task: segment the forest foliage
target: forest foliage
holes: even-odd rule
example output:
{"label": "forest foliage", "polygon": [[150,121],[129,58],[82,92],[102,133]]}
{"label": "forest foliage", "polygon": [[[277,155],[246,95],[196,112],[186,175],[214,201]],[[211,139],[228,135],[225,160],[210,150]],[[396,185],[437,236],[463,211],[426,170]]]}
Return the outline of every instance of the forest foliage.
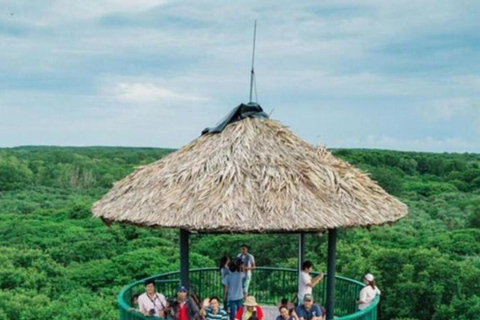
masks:
{"label": "forest foliage", "polygon": [[[117,181],[133,171],[136,166],[153,162],[173,151],[168,149],[91,147],[87,148],[33,147],[0,149],[0,320],[81,319],[117,319],[116,295],[123,285],[147,276],[179,269],[178,234],[176,230],[145,229],[117,224],[107,228],[100,220],[91,217],[90,207]],[[439,154],[368,150],[334,150],[335,155],[368,172],[386,190],[409,205],[409,216],[390,226],[342,230],[339,234],[337,253],[337,273],[358,280],[366,271],[375,274],[382,292],[379,317],[385,320],[402,319],[425,320],[480,320],[480,154]],[[295,235],[195,235],[191,242],[191,267],[213,267],[222,254],[236,254],[240,243],[248,242],[259,266],[296,267],[297,239]],[[307,235],[307,258],[314,262],[316,271],[324,271],[326,266],[326,236],[320,235]]]}

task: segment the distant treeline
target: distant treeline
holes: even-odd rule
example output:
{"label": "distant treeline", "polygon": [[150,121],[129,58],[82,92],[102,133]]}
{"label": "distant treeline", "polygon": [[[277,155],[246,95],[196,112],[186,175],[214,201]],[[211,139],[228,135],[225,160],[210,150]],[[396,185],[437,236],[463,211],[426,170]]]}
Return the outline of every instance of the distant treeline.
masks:
{"label": "distant treeline", "polygon": [[112,183],[131,172],[133,167],[155,161],[174,150],[167,149],[141,148],[108,147],[92,147],[88,148],[78,147],[21,147],[8,149],[0,149],[0,191],[17,190],[32,186],[43,186],[74,189],[105,188],[110,187]]}
{"label": "distant treeline", "polygon": [[[117,319],[116,295],[123,285],[150,275],[179,269],[178,230],[148,229],[116,224],[108,228],[98,219],[93,219],[90,210],[91,204],[108,191],[112,183],[128,175],[137,166],[153,162],[173,151],[168,149],[104,147],[21,147],[0,149],[0,320],[88,319],[103,320]],[[366,150],[334,150],[334,154],[367,172],[384,188],[409,205],[409,216],[392,225],[339,231],[337,273],[358,280],[366,272],[374,273],[382,293],[379,320],[480,320],[480,154],[443,154]],[[295,268],[297,264],[297,235],[194,235],[191,242],[191,267],[214,267],[220,255],[237,253],[239,243],[248,242],[259,266]],[[318,271],[326,271],[326,236],[308,234],[306,255]]]}

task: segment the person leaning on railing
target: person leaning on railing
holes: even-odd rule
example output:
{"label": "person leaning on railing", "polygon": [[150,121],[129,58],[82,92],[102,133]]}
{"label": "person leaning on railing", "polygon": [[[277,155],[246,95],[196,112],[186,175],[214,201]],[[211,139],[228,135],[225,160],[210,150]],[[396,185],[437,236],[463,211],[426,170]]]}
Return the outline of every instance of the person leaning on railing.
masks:
{"label": "person leaning on railing", "polygon": [[249,246],[245,244],[243,244],[240,248],[241,252],[237,255],[237,259],[241,259],[242,263],[242,269],[245,274],[245,277],[243,283],[244,297],[246,298],[248,296],[248,292],[251,281],[252,275],[252,270],[256,268],[256,266],[255,259],[253,255],[249,253]]}
{"label": "person leaning on railing", "polygon": [[228,320],[228,316],[226,311],[221,309],[220,310],[220,305],[218,297],[214,296],[215,297],[208,298],[203,301],[202,309],[200,311],[200,315],[206,320]]}
{"label": "person leaning on railing", "polygon": [[364,276],[363,281],[363,282],[366,286],[365,287],[361,289],[359,296],[359,300],[357,300],[358,308],[360,310],[362,310],[366,308],[373,303],[374,300],[376,296],[381,294],[381,293],[377,286],[375,282],[374,277],[372,274],[369,273]]}

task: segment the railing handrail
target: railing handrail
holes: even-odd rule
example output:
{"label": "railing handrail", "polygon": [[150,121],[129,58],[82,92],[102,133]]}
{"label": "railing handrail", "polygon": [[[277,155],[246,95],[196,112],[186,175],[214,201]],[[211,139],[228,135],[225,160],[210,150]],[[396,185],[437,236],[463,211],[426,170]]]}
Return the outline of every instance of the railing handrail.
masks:
{"label": "railing handrail", "polygon": [[369,306],[362,310],[360,310],[354,313],[350,314],[337,318],[335,319],[348,320],[354,319],[356,318],[360,318],[360,316],[369,312],[373,309],[377,307],[378,304],[381,296],[377,295]]}
{"label": "railing handrail", "polygon": [[[121,309],[125,310],[129,310],[130,306],[124,299],[125,294],[134,287],[143,283],[148,280],[152,280],[160,282],[171,282],[180,281],[180,279],[168,279],[163,281],[158,278],[163,278],[174,275],[180,275],[180,271],[173,271],[165,273],[159,274],[141,279],[133,282],[123,287],[117,296],[117,301]],[[378,305],[380,299],[377,295],[373,302],[366,308],[347,315],[342,316],[335,319],[344,320],[348,320],[357,319],[361,316],[370,312]],[[255,267],[256,270],[276,271],[297,273],[299,269],[273,267]],[[342,276],[336,276],[334,278],[355,284],[361,287],[365,286],[362,282]],[[212,271],[216,271],[220,272],[218,267],[208,267],[206,268],[199,268],[191,269],[189,273],[197,272]],[[311,272],[315,275],[319,274],[319,272]],[[142,316],[142,318],[149,319],[147,318]]]}

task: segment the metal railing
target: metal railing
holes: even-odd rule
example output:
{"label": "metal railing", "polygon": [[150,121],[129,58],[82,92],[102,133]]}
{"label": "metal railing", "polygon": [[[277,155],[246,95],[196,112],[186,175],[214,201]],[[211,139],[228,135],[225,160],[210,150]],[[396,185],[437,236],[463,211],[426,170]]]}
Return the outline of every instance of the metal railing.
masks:
{"label": "metal railing", "polygon": [[[289,269],[266,267],[258,267],[253,271],[252,281],[250,285],[249,294],[254,296],[260,305],[276,305],[283,297],[292,300],[296,296],[298,285],[298,271],[294,269]],[[364,286],[362,282],[339,276],[335,276],[335,301],[334,312],[336,320],[377,320],[378,295],[372,304],[362,311],[358,311],[356,301],[360,291]],[[144,292],[144,281],[151,279],[155,281],[157,291],[168,297],[175,297],[180,275],[180,271],[177,271],[154,276],[131,283],[122,289],[117,298],[120,310],[120,320],[154,319],[150,317],[146,317],[132,309],[131,303],[133,294],[140,294]],[[211,296],[223,297],[223,287],[221,283],[221,277],[218,268],[191,269],[189,274],[190,282],[190,287],[194,289],[201,300]],[[323,306],[325,305],[326,291],[326,281],[322,281],[313,291],[315,302]]]}

